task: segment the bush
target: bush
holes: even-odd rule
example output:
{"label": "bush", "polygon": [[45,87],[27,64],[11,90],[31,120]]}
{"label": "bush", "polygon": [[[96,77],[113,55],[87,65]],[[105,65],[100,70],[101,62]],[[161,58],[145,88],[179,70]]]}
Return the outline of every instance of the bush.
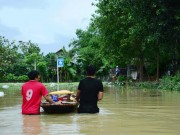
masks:
{"label": "bush", "polygon": [[14,82],[15,78],[16,78],[14,74],[8,73],[10,74],[7,74],[4,78],[5,81],[8,82]]}
{"label": "bush", "polygon": [[0,81],[4,82],[23,82],[28,80],[28,79],[27,75],[17,76],[16,76],[13,74],[10,73],[3,77],[4,78]]}
{"label": "bush", "polygon": [[125,81],[125,77],[123,76],[118,76],[117,80],[118,78],[118,82],[122,82]]}
{"label": "bush", "polygon": [[23,76],[18,76],[17,79],[18,82],[21,82],[28,81],[28,76],[26,75],[21,75]]}
{"label": "bush", "polygon": [[160,81],[160,85],[158,87],[159,89],[170,90],[179,90],[180,92],[180,73],[178,73],[174,76],[164,76]]}
{"label": "bush", "polygon": [[178,73],[174,76],[167,76],[161,77],[163,78],[159,80],[161,81],[157,82],[156,81],[154,82],[141,82],[135,83],[135,86],[139,88],[155,89],[170,90],[175,90],[180,91],[180,73]]}

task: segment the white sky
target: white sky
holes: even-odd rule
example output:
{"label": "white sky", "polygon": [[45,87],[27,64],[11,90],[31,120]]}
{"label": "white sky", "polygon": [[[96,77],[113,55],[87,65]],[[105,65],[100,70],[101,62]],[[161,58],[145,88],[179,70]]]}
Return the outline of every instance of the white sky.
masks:
{"label": "white sky", "polygon": [[56,52],[64,46],[68,51],[68,45],[73,38],[76,38],[76,29],[86,29],[90,22],[91,15],[95,13],[95,7],[90,4],[96,0],[0,0],[0,36],[4,36],[11,41],[13,40],[26,42],[30,40],[34,43],[37,43],[41,50],[45,54],[52,52]]}

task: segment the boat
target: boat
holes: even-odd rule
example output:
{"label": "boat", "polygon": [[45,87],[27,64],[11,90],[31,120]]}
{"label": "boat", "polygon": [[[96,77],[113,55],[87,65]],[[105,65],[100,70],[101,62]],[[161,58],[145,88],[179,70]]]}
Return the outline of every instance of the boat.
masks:
{"label": "boat", "polygon": [[68,113],[76,111],[78,106],[78,102],[76,101],[75,97],[71,91],[67,90],[62,90],[58,91],[50,92],[49,94],[51,97],[55,102],[59,102],[61,104],[51,104],[48,102],[42,102],[40,106],[42,107],[45,113],[54,114],[64,113]]}
{"label": "boat", "polygon": [[68,113],[73,112],[77,110],[78,104],[77,102],[63,102],[60,104],[56,105],[52,105],[48,102],[49,103],[45,102],[43,103],[41,103],[41,107],[42,107],[45,113],[54,114],[64,113]]}

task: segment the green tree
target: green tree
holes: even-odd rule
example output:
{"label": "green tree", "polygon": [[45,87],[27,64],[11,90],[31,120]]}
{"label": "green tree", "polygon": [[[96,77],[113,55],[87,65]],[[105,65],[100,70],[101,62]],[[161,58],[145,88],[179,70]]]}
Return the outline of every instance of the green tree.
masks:
{"label": "green tree", "polygon": [[57,57],[55,53],[48,53],[45,57],[45,58],[47,65],[48,79],[47,77],[48,81],[54,82],[53,81],[55,82],[57,78],[57,72],[56,74],[57,68]]}
{"label": "green tree", "polygon": [[[97,70],[104,66],[103,59],[104,58],[105,58],[101,52],[101,50],[100,45],[101,41],[99,37],[98,32],[95,25],[94,26],[92,22],[87,30],[85,30],[77,29],[76,33],[77,37],[77,39],[73,41],[70,45],[73,46],[73,50],[75,55],[79,56],[79,59],[77,60],[81,69],[81,74],[84,74],[85,72],[85,67],[87,67],[87,65],[92,64],[96,66]],[[105,71],[104,74],[105,76]],[[103,71],[102,69],[101,71]]]}
{"label": "green tree", "polygon": [[44,79],[47,78],[47,63],[44,61],[42,61],[38,63],[37,68],[41,76],[41,81],[44,82]]}
{"label": "green tree", "polygon": [[95,15],[93,15],[93,22],[97,27],[101,40],[102,44],[101,45],[102,51],[106,55],[110,56],[107,58],[118,60],[114,62],[116,63],[120,60],[119,65],[128,64],[133,64],[134,62],[138,64],[140,68],[140,79],[143,80],[143,70],[144,64],[157,64],[157,80],[159,77],[159,69],[163,68],[164,61],[166,57],[165,53],[168,49],[169,58],[172,60],[171,54],[173,49],[177,60],[178,55],[177,52],[177,44],[179,37],[179,19],[178,15],[179,11],[179,3],[175,0],[164,0],[160,1],[150,0],[145,1],[141,0],[134,1],[130,0],[120,0],[122,1],[114,0],[99,0],[96,4],[97,10]]}

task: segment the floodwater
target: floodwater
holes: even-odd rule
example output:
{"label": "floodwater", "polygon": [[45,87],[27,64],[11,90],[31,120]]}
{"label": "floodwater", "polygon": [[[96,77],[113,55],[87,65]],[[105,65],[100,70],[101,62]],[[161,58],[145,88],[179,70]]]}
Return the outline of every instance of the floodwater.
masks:
{"label": "floodwater", "polygon": [[41,107],[42,115],[21,115],[21,96],[19,90],[15,91],[11,91],[5,90],[5,96],[0,98],[0,134],[3,135],[179,135],[180,131],[180,92],[149,90],[142,90],[130,89],[132,90],[117,87],[115,86],[110,86],[105,89],[104,95],[104,99],[99,103],[100,113],[96,114],[77,114],[76,112],[65,114],[44,114]]}

